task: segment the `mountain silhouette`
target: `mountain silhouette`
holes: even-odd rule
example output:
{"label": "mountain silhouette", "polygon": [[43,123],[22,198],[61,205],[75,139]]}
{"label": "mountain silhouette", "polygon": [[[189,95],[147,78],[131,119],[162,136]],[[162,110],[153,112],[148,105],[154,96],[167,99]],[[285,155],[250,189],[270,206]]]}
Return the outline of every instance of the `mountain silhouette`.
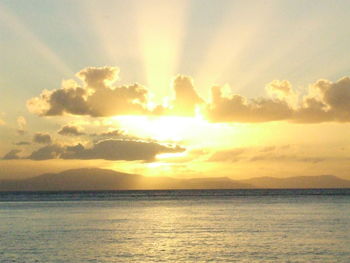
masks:
{"label": "mountain silhouette", "polygon": [[318,176],[298,176],[285,178],[263,177],[259,177],[240,181],[242,182],[253,185],[258,188],[292,188],[290,189],[297,188],[350,188],[350,181],[342,179],[332,175],[322,175]]}
{"label": "mountain silhouette", "polygon": [[118,172],[111,170],[94,168],[71,169],[60,173],[50,173],[23,180],[6,180],[0,181],[0,191],[50,191],[73,190],[120,190],[153,189],[211,189],[250,188],[251,186],[246,184],[237,182],[226,178],[180,179],[168,177],[146,177],[139,175]]}
{"label": "mountain silhouette", "polygon": [[237,181],[226,177],[214,178],[204,178],[182,179],[167,177],[149,177],[133,174],[118,172],[111,170],[95,168],[84,168],[69,170],[58,173],[49,173],[27,179],[19,180],[6,180],[0,181],[0,191],[42,191],[105,190],[128,190],[175,189],[238,189],[261,188],[350,188],[350,181],[342,179],[332,175],[312,176],[302,176],[285,178],[259,177],[246,180]]}

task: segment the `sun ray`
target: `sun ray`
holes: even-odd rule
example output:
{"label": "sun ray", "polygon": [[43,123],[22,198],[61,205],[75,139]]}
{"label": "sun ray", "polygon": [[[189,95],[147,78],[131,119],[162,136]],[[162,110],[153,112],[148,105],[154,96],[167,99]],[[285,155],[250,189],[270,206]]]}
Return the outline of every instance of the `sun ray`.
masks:
{"label": "sun ray", "polygon": [[[256,42],[258,34],[266,25],[267,21],[270,19],[270,15],[274,10],[271,6],[261,2],[253,7],[249,4],[241,7],[239,15],[233,6],[232,9],[223,20],[222,24],[218,29],[216,33],[213,37],[206,56],[195,74],[195,78],[202,88],[206,90],[214,84],[219,84],[224,74],[229,72],[232,75],[239,71],[240,65],[239,57],[243,54]],[[238,79],[240,77],[236,74]]]}
{"label": "sun ray", "polygon": [[[136,45],[132,48],[130,43],[135,43],[137,39],[134,31],[127,30],[128,27],[132,25],[133,21],[132,16],[132,5],[128,2],[123,2],[109,1],[102,5],[94,1],[84,1],[81,6],[81,8],[90,20],[90,25],[96,35],[98,42],[109,61],[119,65],[121,60],[127,57],[137,57],[139,54]],[[124,16],[119,16],[115,15],[119,10],[119,13],[122,9]]]}
{"label": "sun ray", "polygon": [[1,21],[12,30],[16,32],[19,37],[24,39],[24,42],[28,44],[33,46],[38,53],[58,70],[65,76],[72,76],[74,73],[60,57],[45,43],[40,39],[23,24],[17,16],[6,7],[0,3],[0,21]]}
{"label": "sun ray", "polygon": [[180,56],[179,54],[182,45],[185,28],[186,16],[188,9],[187,1],[182,0],[169,2],[157,0],[138,2],[135,6],[136,28],[138,32],[138,39],[139,45],[143,59],[143,64],[147,82],[147,86],[154,90],[159,99],[167,94],[170,81],[177,73],[178,60]]}
{"label": "sun ray", "polygon": [[[285,37],[271,41],[271,45],[270,49],[275,52],[266,54],[257,61],[252,68],[244,72],[241,72],[240,76],[235,83],[237,91],[244,88],[252,87],[254,80],[262,76],[267,75],[269,70],[278,67],[278,65],[283,65],[289,57],[289,63],[291,64],[290,58],[292,57],[292,53],[296,50],[302,50],[302,46],[307,42],[308,38],[313,31],[317,31],[321,24],[321,20],[312,17],[308,17],[306,21],[304,20],[297,22],[297,25],[293,25],[293,28],[298,28],[303,27],[305,30],[294,32],[292,40],[288,34],[284,34]],[[291,29],[286,29],[286,31],[296,31]],[[315,47],[314,52],[319,47]],[[251,89],[255,92],[257,90]],[[289,73],[293,73],[290,70]],[[256,78],[252,78],[253,75]],[[298,65],[301,63],[299,61]],[[292,67],[288,67],[289,69]],[[263,88],[259,87],[261,89]]]}

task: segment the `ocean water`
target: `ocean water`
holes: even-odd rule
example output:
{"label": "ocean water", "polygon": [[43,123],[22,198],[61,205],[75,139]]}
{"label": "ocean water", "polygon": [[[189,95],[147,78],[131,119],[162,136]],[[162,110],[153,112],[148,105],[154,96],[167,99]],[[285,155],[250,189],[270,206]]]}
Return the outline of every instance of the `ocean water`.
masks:
{"label": "ocean water", "polygon": [[350,262],[350,190],[198,190],[196,191],[132,191],[37,193],[0,193],[0,262],[176,262]]}

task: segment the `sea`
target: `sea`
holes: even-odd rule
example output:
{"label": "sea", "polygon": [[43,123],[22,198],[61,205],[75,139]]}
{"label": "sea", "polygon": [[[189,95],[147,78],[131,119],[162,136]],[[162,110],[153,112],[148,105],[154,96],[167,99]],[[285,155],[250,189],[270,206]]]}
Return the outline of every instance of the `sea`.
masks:
{"label": "sea", "polygon": [[350,189],[340,189],[268,190],[189,190],[155,191],[45,192],[22,192],[0,193],[0,262],[65,262],[256,262],[350,262]]}

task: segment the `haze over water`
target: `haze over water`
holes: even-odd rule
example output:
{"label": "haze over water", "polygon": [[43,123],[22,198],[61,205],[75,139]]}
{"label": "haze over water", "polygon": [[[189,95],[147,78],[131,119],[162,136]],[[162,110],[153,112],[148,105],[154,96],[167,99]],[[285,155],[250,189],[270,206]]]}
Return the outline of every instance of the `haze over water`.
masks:
{"label": "haze over water", "polygon": [[350,262],[350,190],[205,190],[189,191],[135,191],[32,193],[0,193],[0,262],[345,262]]}

